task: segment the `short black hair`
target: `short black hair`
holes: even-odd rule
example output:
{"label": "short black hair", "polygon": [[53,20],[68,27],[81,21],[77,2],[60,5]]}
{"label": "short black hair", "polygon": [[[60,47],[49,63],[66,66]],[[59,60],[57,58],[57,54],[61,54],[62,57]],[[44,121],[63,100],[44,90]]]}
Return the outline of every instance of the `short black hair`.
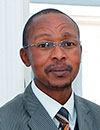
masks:
{"label": "short black hair", "polygon": [[64,15],[71,19],[76,26],[77,27],[79,39],[80,39],[80,33],[79,28],[75,21],[70,17],[66,14],[59,10],[58,9],[48,8],[49,9],[45,9],[38,12],[34,14],[30,17],[25,25],[23,32],[23,47],[28,45],[28,30],[33,23],[34,19],[39,16],[43,14],[54,13],[59,13]]}

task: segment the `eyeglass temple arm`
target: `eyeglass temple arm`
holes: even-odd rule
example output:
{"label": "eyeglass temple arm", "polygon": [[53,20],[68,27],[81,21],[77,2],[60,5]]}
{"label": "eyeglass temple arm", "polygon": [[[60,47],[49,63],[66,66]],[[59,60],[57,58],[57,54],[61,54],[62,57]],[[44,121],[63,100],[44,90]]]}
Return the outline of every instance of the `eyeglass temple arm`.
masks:
{"label": "eyeglass temple arm", "polygon": [[35,44],[29,44],[31,45],[26,45],[22,47],[25,48],[25,49],[29,47],[36,46]]}

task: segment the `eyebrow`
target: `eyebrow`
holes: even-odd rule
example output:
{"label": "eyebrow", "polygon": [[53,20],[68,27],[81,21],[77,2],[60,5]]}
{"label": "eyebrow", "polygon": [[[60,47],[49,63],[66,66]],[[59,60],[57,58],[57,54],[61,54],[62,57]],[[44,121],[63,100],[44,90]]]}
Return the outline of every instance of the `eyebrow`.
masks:
{"label": "eyebrow", "polygon": [[50,37],[52,35],[45,33],[44,34],[40,34],[36,36],[35,36],[34,40],[38,40],[36,39],[47,36],[48,37],[49,36]]}
{"label": "eyebrow", "polygon": [[[47,36],[47,37],[51,37],[51,34],[44,33],[42,34],[36,35],[34,39],[35,40],[37,40],[39,38]],[[76,38],[76,36],[75,35],[68,32],[65,32],[60,35],[63,37],[71,37]]]}
{"label": "eyebrow", "polygon": [[65,32],[61,34],[63,37],[71,37],[76,38],[76,36],[75,35],[68,32]]}

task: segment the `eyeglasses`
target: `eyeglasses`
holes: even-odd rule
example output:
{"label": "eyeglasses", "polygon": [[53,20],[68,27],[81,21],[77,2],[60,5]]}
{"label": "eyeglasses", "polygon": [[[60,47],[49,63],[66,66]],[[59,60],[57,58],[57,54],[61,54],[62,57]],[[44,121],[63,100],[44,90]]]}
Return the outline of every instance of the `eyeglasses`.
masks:
{"label": "eyeglasses", "polygon": [[60,47],[66,49],[71,49],[75,47],[80,44],[80,41],[68,39],[66,39],[59,42],[47,41],[41,41],[37,43],[33,44],[31,44],[24,46],[25,49],[29,47],[33,47],[34,46],[38,48],[46,50],[50,49],[55,48],[56,44],[59,44]]}

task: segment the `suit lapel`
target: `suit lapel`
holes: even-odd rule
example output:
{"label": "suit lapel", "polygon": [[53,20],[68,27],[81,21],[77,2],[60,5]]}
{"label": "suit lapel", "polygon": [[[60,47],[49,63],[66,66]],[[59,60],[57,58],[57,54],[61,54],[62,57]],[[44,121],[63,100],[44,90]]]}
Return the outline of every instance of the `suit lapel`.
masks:
{"label": "suit lapel", "polygon": [[33,114],[29,122],[29,126],[30,126],[32,130],[57,130],[57,127],[55,125],[53,121],[45,110],[44,107],[43,109],[41,108],[39,108],[34,115]]}
{"label": "suit lapel", "polygon": [[79,98],[81,97],[75,96],[75,104],[77,115],[78,122],[79,130],[92,130],[93,128],[93,117],[91,116],[92,114],[88,107],[84,102],[83,99]]}
{"label": "suit lapel", "polygon": [[26,89],[24,95],[24,100],[25,108],[28,113],[30,117],[30,119],[28,123],[29,128],[31,128],[33,130],[57,130],[57,128],[53,121],[45,109],[36,97],[32,91],[31,87],[31,83]]}

